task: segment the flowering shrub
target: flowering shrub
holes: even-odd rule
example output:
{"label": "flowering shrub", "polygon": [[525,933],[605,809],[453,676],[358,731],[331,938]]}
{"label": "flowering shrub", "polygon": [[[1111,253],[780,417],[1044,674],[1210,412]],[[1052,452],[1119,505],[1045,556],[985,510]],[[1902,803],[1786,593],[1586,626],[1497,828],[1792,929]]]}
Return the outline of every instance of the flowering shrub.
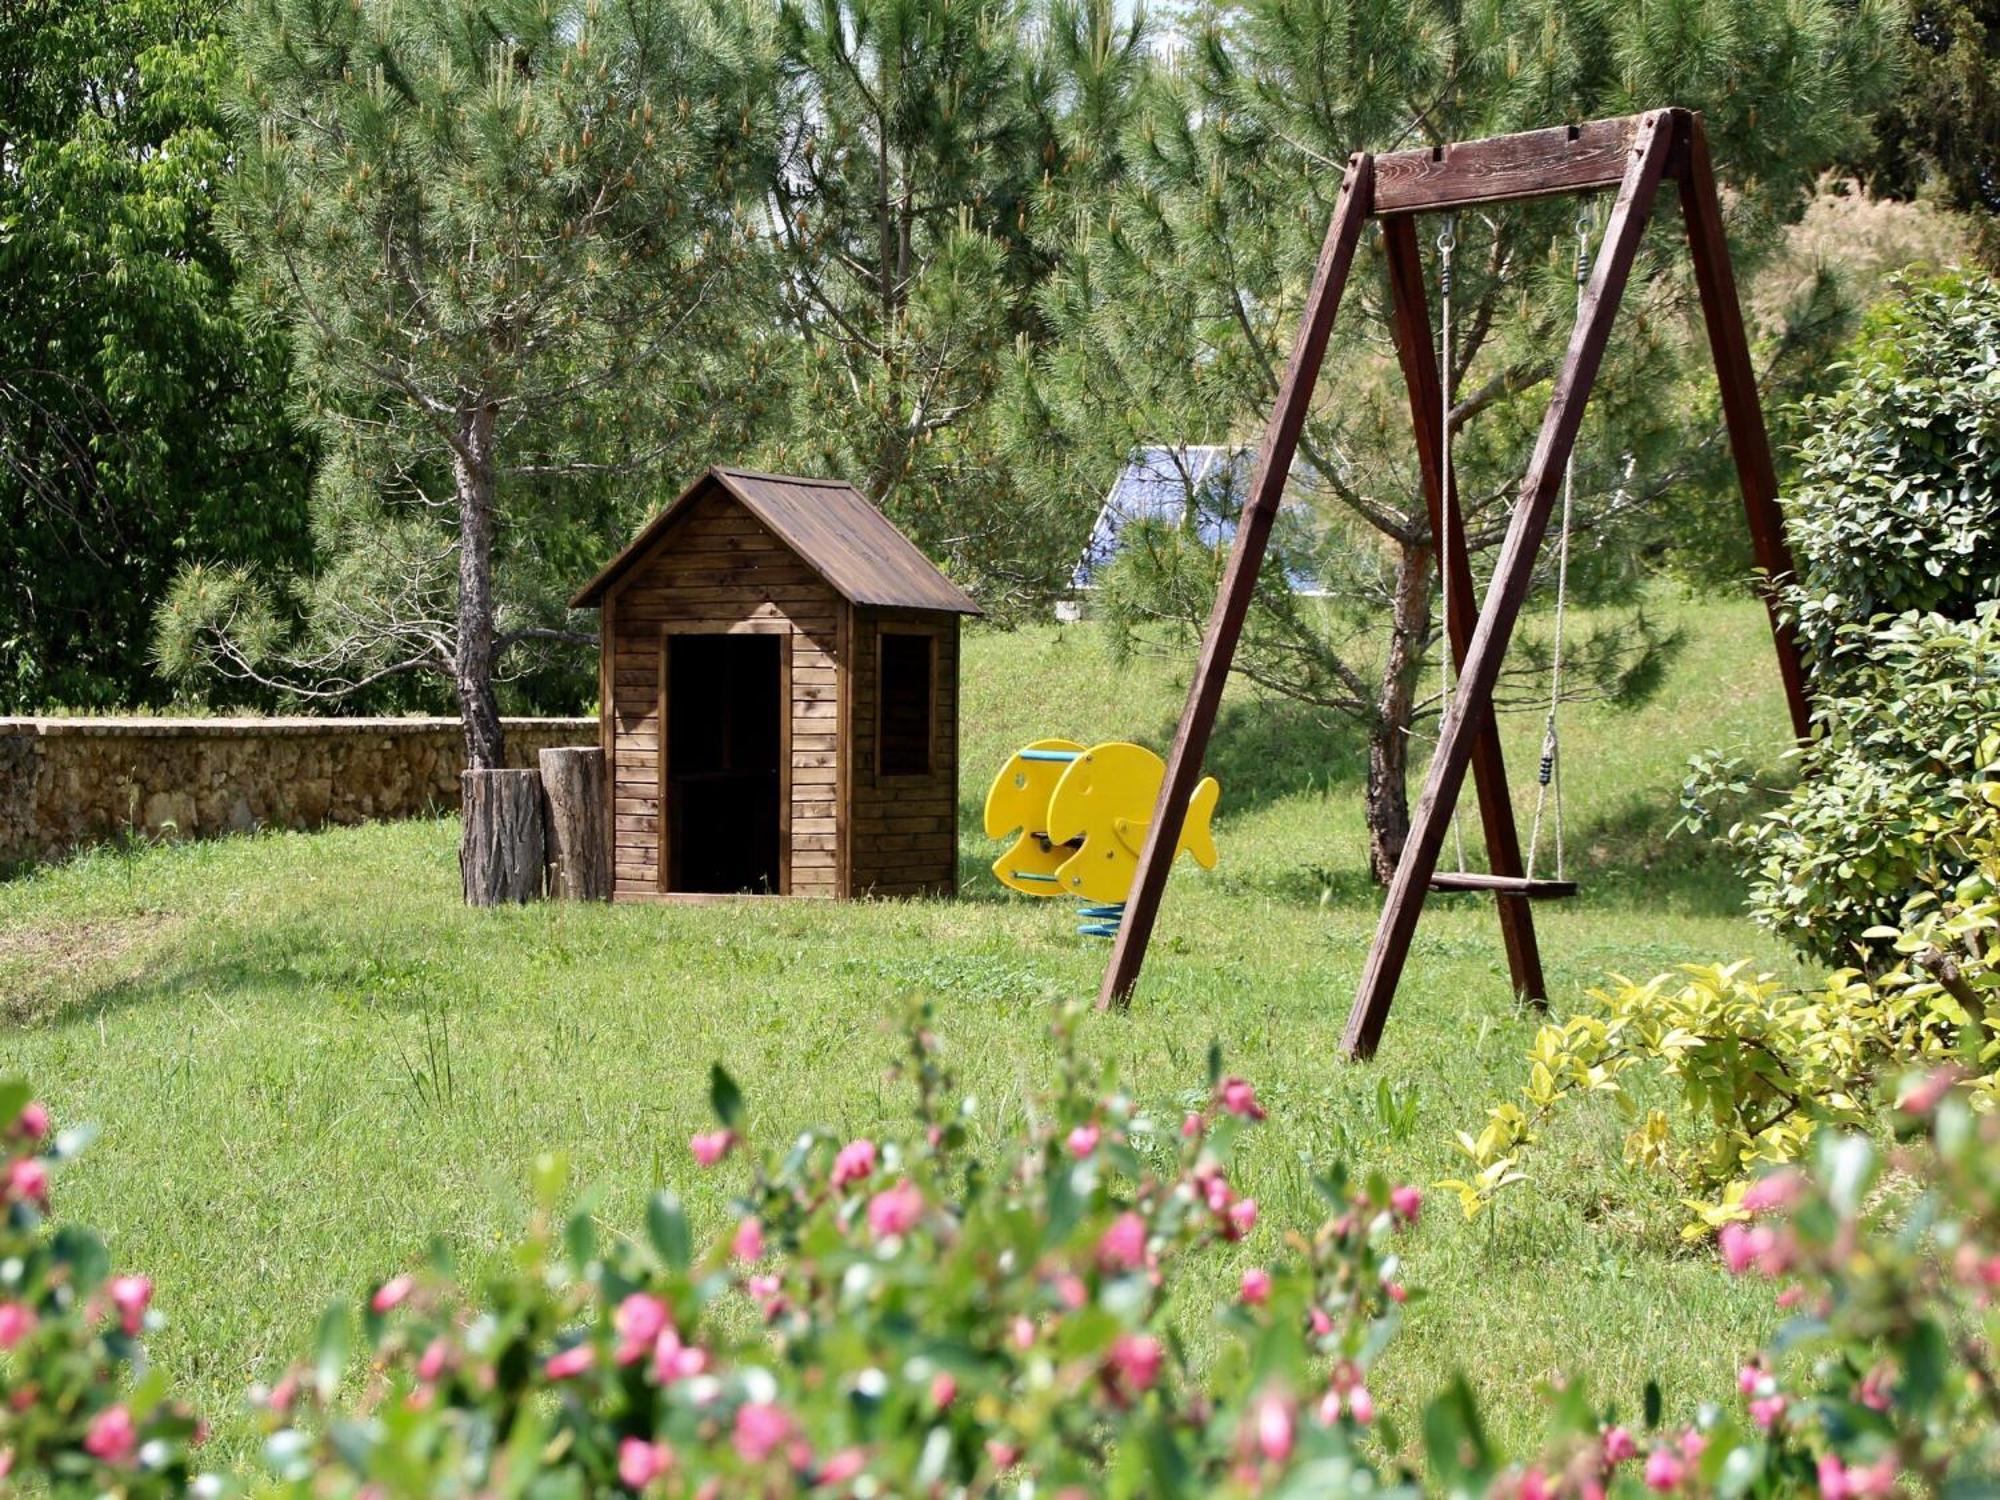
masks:
{"label": "flowering shrub", "polygon": [[99,1237],[79,1226],[45,1227],[53,1175],[84,1143],[80,1134],[50,1135],[47,1113],[19,1082],[0,1082],[0,1209],[0,1487],[34,1474],[54,1496],[119,1494],[140,1497],[180,1494],[190,1482],[190,1450],[200,1435],[193,1415],[166,1397],[160,1378],[145,1371],[139,1336],[150,1318],[151,1284],[141,1275],[112,1275],[108,1253]]}
{"label": "flowering shrub", "polygon": [[773,1153],[755,1152],[738,1088],[718,1069],[712,1091],[719,1126],[689,1143],[704,1168],[745,1173],[733,1229],[702,1249],[671,1194],[653,1200],[644,1242],[601,1235],[587,1212],[557,1224],[562,1165],[543,1165],[532,1233],[503,1276],[469,1289],[443,1260],[382,1284],[358,1319],[374,1382],[360,1412],[339,1401],[349,1320],[329,1318],[320,1359],[266,1392],[274,1473],[297,1493],[485,1494],[534,1484],[537,1493],[776,1494],[1265,1493],[1283,1481],[1329,1491],[1377,1483],[1355,1437],[1375,1418],[1367,1372],[1395,1328],[1401,1299],[1395,1238],[1421,1211],[1416,1190],[1334,1174],[1319,1183],[1334,1216],[1269,1263],[1244,1270],[1235,1300],[1217,1312],[1219,1347],[1198,1375],[1164,1313],[1189,1263],[1243,1241],[1259,1216],[1227,1176],[1234,1140],[1263,1116],[1249,1084],[1215,1076],[1209,1107],[1180,1121],[1154,1122],[1126,1095],[1093,1087],[1071,1056],[1057,1091],[1000,1161],[975,1163],[964,1152],[968,1105],[955,1106],[926,1030],[915,1025],[906,1070],[918,1085],[918,1127],[908,1139],[839,1139],[811,1130]]}
{"label": "flowering shrub", "polygon": [[[1912,1065],[1955,1061],[1967,1070],[1972,1097],[1989,1109],[2000,1093],[2000,1018],[1989,1018],[1989,1000],[2000,988],[2000,784],[1989,784],[1978,811],[1967,815],[1966,855],[1970,870],[1944,900],[1919,891],[1900,926],[1869,928],[1873,977],[1851,968],[1834,973],[1818,991],[1798,992],[1748,972],[1747,964],[1685,968],[1677,975],[1590,992],[1591,1009],[1538,1029],[1520,1099],[1496,1105],[1479,1133],[1461,1132],[1458,1144],[1473,1166],[1470,1176],[1437,1184],[1457,1193],[1468,1217],[1478,1216],[1506,1189],[1523,1181],[1522,1154],[1564,1105],[1590,1095],[1610,1096],[1634,1118],[1625,1158],[1673,1173],[1691,1196],[1690,1238],[1745,1216],[1740,1201],[1759,1167],[1801,1160],[1816,1132],[1829,1125],[1862,1126],[1872,1117],[1879,1080]],[[1683,1109],[1638,1111],[1628,1084],[1636,1067],[1677,1091]]]}
{"label": "flowering shrub", "polygon": [[1781,1305],[1794,1313],[1766,1350],[1743,1365],[1732,1397],[1705,1405],[1691,1426],[1662,1428],[1656,1393],[1649,1391],[1644,1435],[1602,1420],[1571,1390],[1557,1395],[1557,1438],[1538,1460],[1504,1469],[1489,1457],[1475,1477],[1490,1494],[1531,1500],[1622,1494],[1819,1496],[1837,1500],[1905,1494],[1991,1494],[2000,1480],[2000,1392],[1992,1359],[2000,1322],[1993,1295],[2000,1282],[2000,1119],[1981,1111],[1948,1069],[1915,1086],[1904,1097],[1902,1144],[1887,1156],[1863,1135],[1828,1131],[1816,1141],[1813,1171],[1787,1167],[1759,1178],[1742,1200],[1749,1220],[1728,1224],[1720,1235],[1725,1262],[1734,1274],[1769,1279]]}

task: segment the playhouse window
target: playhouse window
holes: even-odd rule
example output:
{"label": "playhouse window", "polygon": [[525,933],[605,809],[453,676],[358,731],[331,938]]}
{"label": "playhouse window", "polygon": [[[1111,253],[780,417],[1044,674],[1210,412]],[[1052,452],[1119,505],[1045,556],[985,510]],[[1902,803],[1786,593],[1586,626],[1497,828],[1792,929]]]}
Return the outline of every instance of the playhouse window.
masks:
{"label": "playhouse window", "polygon": [[880,638],[878,694],[878,770],[883,776],[912,776],[929,774],[932,768],[932,706],[934,694],[935,639],[931,634],[883,632]]}

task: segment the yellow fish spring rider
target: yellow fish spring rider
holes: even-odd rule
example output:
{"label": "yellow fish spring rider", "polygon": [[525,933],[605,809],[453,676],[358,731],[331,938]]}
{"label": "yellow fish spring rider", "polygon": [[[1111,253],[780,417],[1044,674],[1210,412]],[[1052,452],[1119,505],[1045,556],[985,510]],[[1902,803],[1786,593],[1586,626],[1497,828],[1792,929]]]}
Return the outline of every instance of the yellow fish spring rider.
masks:
{"label": "yellow fish spring rider", "polygon": [[[1088,747],[1066,739],[1041,739],[1014,753],[996,776],[984,805],[984,829],[989,838],[1019,837],[992,867],[1000,883],[1032,896],[1070,895],[1084,901],[1078,932],[1103,938],[1116,935],[1164,777],[1164,761],[1145,747],[1125,742],[1107,742]],[[1200,781],[1190,799],[1175,852],[1188,852],[1202,868],[1213,869],[1218,859],[1210,824],[1219,799],[1219,783],[1211,776]]]}

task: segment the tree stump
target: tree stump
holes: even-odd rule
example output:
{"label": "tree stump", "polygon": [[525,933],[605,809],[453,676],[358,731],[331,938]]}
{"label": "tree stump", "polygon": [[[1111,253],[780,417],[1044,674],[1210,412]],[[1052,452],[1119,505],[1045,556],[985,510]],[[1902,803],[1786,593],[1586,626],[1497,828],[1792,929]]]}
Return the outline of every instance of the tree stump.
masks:
{"label": "tree stump", "polygon": [[469,770],[462,773],[463,835],[460,856],[464,895],[467,905],[484,906],[532,901],[541,897],[546,869],[541,780],[538,770]]}
{"label": "tree stump", "polygon": [[613,888],[612,848],[606,817],[606,765],[603,751],[596,747],[547,748],[538,752],[546,818],[546,850],[549,863],[548,894],[561,900],[609,901]]}

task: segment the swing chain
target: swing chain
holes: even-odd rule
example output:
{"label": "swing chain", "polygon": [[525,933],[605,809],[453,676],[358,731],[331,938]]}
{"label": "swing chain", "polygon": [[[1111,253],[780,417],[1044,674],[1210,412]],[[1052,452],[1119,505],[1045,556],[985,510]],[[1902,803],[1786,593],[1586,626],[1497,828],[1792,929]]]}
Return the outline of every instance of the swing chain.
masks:
{"label": "swing chain", "polygon": [[[1555,877],[1565,879],[1564,815],[1560,769],[1559,712],[1563,690],[1564,640],[1568,595],[1568,569],[1573,525],[1574,457],[1573,447],[1564,472],[1557,566],[1556,593],[1551,657],[1551,685],[1537,776],[1538,790],[1528,849],[1527,868],[1530,878],[1534,876],[1545,813],[1553,795]],[[1591,237],[1595,226],[1593,213],[1585,208],[1576,214],[1574,270],[1578,314],[1582,311],[1591,266]]]}
{"label": "swing chain", "polygon": [[[1452,301],[1452,263],[1456,242],[1456,214],[1448,215],[1435,241],[1439,256],[1440,321],[1439,349],[1439,522],[1437,542],[1442,587],[1440,591],[1440,722],[1450,714],[1453,696],[1453,653],[1450,605],[1451,520],[1453,501],[1451,415],[1453,380]],[[1466,870],[1464,836],[1458,807],[1453,806],[1452,827],[1458,870]]]}

